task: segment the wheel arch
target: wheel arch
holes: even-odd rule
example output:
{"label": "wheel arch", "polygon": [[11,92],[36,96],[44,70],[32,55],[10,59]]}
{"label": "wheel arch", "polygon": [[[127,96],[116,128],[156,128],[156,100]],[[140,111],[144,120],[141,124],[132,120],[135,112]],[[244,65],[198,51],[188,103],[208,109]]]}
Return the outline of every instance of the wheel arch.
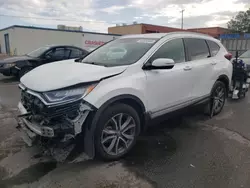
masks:
{"label": "wheel arch", "polygon": [[89,120],[87,117],[87,122],[89,122],[82,126],[84,126],[84,150],[87,155],[92,158],[95,156],[95,151],[94,140],[96,127],[99,119],[104,110],[110,106],[115,104],[120,103],[126,104],[132,106],[137,112],[140,118],[140,130],[144,130],[146,127],[146,119],[147,121],[146,109],[142,101],[137,97],[133,95],[129,94],[123,94],[121,95],[117,96],[110,99],[103,104],[102,105],[99,109],[97,109],[95,113],[91,115]]}
{"label": "wheel arch", "polygon": [[224,83],[226,87],[227,91],[227,95],[228,94],[230,87],[229,83],[230,85],[230,81],[227,75],[223,74],[218,77],[217,81],[220,81]]}

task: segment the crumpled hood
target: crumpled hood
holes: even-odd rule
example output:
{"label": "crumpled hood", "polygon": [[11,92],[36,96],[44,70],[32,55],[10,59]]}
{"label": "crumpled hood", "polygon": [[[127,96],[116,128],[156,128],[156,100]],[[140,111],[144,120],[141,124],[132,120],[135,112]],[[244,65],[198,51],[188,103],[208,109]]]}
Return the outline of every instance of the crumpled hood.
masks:
{"label": "crumpled hood", "polygon": [[26,60],[34,59],[36,58],[25,56],[17,56],[15,57],[10,57],[0,60],[0,64],[13,63],[17,61],[21,61]]}
{"label": "crumpled hood", "polygon": [[40,66],[36,68],[24,75],[21,79],[21,83],[28,88],[34,91],[41,92],[49,91],[58,89],[82,83],[97,81],[105,77],[106,77],[118,74],[124,71],[128,66],[106,67],[81,63],[77,63],[72,60],[67,60],[65,61],[61,61]]}

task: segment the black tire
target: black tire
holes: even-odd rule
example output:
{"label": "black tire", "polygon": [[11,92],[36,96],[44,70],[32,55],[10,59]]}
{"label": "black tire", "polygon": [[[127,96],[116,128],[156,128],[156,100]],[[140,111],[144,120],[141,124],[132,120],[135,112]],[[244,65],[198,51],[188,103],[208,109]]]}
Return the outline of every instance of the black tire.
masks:
{"label": "black tire", "polygon": [[7,77],[8,76],[10,76],[10,74],[7,74],[3,73],[3,75]]}
{"label": "black tire", "polygon": [[[118,103],[108,107],[103,113],[99,119],[97,125],[95,133],[95,143],[96,157],[105,160],[117,160],[122,157],[124,156],[132,149],[136,142],[138,136],[140,132],[140,125],[141,127],[139,115],[136,110],[132,107],[126,104],[120,103]],[[115,116],[122,113],[126,114],[130,116],[131,116],[135,125],[135,135],[129,146],[123,152],[119,154],[112,155],[106,152],[102,143],[103,133],[103,131],[108,122]],[[117,139],[116,141],[115,145],[117,143]]]}
{"label": "black tire", "polygon": [[211,91],[210,98],[209,102],[205,105],[205,107],[204,111],[205,115],[211,115],[212,106],[214,102],[215,94],[216,96],[216,90],[217,92],[218,88],[221,88],[222,89],[224,93],[223,97],[223,101],[220,107],[216,109],[214,109],[213,114],[214,115],[218,115],[222,110],[224,106],[226,99],[227,94],[227,90],[225,85],[224,83],[220,81],[216,81]]}
{"label": "black tire", "polygon": [[27,73],[33,69],[30,67],[25,67],[23,68],[19,71],[18,78],[21,79],[21,77],[25,75]]}

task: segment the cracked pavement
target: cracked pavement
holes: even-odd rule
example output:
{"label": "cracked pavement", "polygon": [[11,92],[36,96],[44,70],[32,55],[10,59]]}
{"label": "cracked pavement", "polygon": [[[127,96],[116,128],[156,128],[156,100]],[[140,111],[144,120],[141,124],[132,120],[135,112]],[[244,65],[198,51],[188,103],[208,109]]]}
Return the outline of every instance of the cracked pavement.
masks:
{"label": "cracked pavement", "polygon": [[151,128],[139,138],[136,146],[130,154],[125,158],[116,162],[106,163],[98,161],[88,160],[83,154],[71,162],[59,163],[48,157],[44,156],[39,156],[39,150],[36,148],[27,148],[20,139],[20,135],[15,128],[17,111],[16,107],[20,93],[17,87],[17,81],[13,78],[8,78],[0,76],[0,188],[6,188],[10,187],[19,188],[38,188],[49,187],[54,188],[94,187],[99,188],[122,187],[144,187],[193,188],[212,188],[210,187],[223,188],[250,187],[250,179],[248,175],[250,172],[250,128],[249,124],[250,100],[250,93],[245,99],[238,101],[234,101],[228,100],[222,113],[212,119],[206,117],[196,111],[186,115],[158,124]]}

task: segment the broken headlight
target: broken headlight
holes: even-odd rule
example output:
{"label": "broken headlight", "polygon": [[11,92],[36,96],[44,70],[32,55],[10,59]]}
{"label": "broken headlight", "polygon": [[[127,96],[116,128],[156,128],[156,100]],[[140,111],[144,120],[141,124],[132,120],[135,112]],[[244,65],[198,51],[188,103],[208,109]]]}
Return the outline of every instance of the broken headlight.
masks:
{"label": "broken headlight", "polygon": [[94,89],[97,84],[92,84],[90,85],[81,87],[58,90],[46,92],[43,94],[48,101],[51,102],[56,102],[63,101],[61,102],[67,101],[76,100],[81,98],[87,95]]}

